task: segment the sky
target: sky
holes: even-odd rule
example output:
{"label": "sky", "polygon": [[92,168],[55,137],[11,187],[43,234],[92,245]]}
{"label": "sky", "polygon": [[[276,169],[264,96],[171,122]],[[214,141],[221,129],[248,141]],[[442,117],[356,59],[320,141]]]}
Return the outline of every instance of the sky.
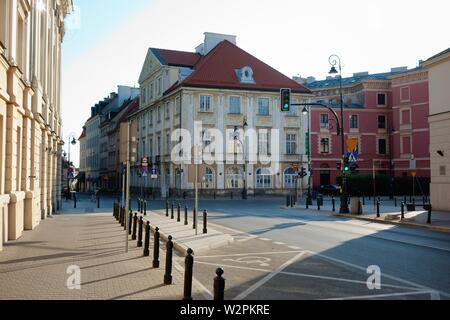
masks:
{"label": "sky", "polygon": [[[331,54],[338,54],[342,61],[344,78],[358,72],[367,71],[374,73],[390,71],[392,67],[407,66],[411,68],[418,66],[418,60],[424,60],[450,47],[447,17],[450,7],[450,2],[439,0],[384,0],[372,1],[350,0],[317,0],[311,1],[295,0],[92,0],[74,0],[75,10],[66,20],[66,33],[63,45],[62,98],[62,110],[64,140],[68,141],[70,136],[80,137],[85,121],[90,117],[90,107],[116,90],[118,85],[138,86],[138,79],[148,48],[152,47],[188,51],[194,51],[195,47],[204,41],[204,31],[237,35],[237,45],[287,76],[312,76],[324,80],[330,68],[328,59]],[[77,167],[79,163],[79,144],[71,149],[71,159]]]}

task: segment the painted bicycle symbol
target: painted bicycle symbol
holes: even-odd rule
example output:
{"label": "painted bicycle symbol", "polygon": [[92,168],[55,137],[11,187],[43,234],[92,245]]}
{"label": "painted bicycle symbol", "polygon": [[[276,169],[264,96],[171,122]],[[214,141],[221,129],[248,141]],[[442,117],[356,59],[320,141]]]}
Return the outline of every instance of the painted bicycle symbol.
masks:
{"label": "painted bicycle symbol", "polygon": [[264,267],[266,267],[271,266],[267,263],[271,261],[271,259],[269,258],[264,257],[250,256],[251,257],[246,257],[235,259],[225,259],[222,261],[228,261],[246,264],[259,264],[259,266]]}

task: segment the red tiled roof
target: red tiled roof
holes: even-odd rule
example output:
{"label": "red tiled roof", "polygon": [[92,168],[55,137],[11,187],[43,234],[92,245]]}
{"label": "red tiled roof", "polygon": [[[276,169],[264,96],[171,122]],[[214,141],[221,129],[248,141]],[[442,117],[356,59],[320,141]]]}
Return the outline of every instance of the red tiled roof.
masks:
{"label": "red tiled roof", "polygon": [[[293,93],[311,93],[311,91],[298,83],[269,66],[230,42],[225,40],[218,45],[206,56],[199,60],[194,68],[194,72],[182,82],[172,86],[166,93],[170,92],[181,86],[192,87],[198,87],[219,88],[241,90],[278,91],[282,88],[291,88]],[[236,73],[236,69],[241,69],[246,66],[251,67],[254,73],[253,77],[256,83],[254,84],[241,84]]]}
{"label": "red tiled roof", "polygon": [[164,65],[184,67],[188,67],[192,68],[202,57],[200,54],[196,53],[180,51],[162,49],[152,48],[150,50],[157,56]]}

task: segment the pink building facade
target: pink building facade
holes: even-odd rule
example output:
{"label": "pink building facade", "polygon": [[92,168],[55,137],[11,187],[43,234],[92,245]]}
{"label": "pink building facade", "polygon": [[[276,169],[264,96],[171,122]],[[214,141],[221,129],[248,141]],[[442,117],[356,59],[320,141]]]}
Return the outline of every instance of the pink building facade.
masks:
{"label": "pink building facade", "polygon": [[[377,74],[359,73],[350,78],[343,79],[344,123],[345,139],[354,139],[358,142],[355,149],[358,155],[357,168],[356,172],[363,174],[377,172],[391,177],[408,176],[414,171],[418,177],[430,177],[429,128],[427,121],[429,112],[428,97],[428,83],[427,72],[420,67],[409,71],[405,68],[393,69],[390,73]],[[341,175],[340,167],[342,156],[341,137],[337,135],[337,124],[334,116],[326,107],[311,107],[311,159],[313,188],[316,189],[322,185],[336,184],[336,178]],[[339,77],[329,78],[322,81],[309,81],[305,84],[315,95],[314,102],[321,103],[333,108],[340,117]],[[349,151],[346,144],[345,151]]]}

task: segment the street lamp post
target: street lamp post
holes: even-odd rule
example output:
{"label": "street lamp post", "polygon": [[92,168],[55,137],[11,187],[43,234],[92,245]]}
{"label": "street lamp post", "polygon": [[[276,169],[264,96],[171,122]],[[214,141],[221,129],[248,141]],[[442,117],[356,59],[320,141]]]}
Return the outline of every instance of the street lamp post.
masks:
{"label": "street lamp post", "polygon": [[312,205],[312,200],[311,179],[312,166],[311,157],[311,136],[310,129],[311,131],[310,124],[311,119],[310,116],[310,109],[306,106],[304,106],[303,112],[302,110],[303,115],[308,115],[307,123],[308,131],[307,129],[308,135],[308,163],[308,172],[309,170],[308,179],[308,191],[307,198],[306,200],[308,205]]}
{"label": "street lamp post", "polygon": [[234,138],[235,140],[240,142],[242,146],[244,154],[244,175],[242,199],[246,201],[248,197],[247,186],[247,174],[248,176],[247,169],[247,164],[246,147],[245,145],[246,131],[248,127],[247,119],[245,118],[244,117],[243,127],[244,131],[244,135],[243,140],[239,139],[237,134],[238,128],[238,126],[235,126],[234,130],[235,134]]}
{"label": "street lamp post", "polygon": [[[344,118],[343,98],[342,75],[342,69],[341,60],[339,56],[334,54],[329,57],[329,62],[332,67],[329,74],[339,74],[340,94],[340,101],[341,121],[340,130],[341,140],[342,162],[342,189],[343,187],[341,198],[341,202],[340,213],[343,214],[349,213],[347,187],[346,175],[344,163],[345,157],[346,157],[345,152]],[[339,68],[339,72],[337,71],[336,66]]]}

